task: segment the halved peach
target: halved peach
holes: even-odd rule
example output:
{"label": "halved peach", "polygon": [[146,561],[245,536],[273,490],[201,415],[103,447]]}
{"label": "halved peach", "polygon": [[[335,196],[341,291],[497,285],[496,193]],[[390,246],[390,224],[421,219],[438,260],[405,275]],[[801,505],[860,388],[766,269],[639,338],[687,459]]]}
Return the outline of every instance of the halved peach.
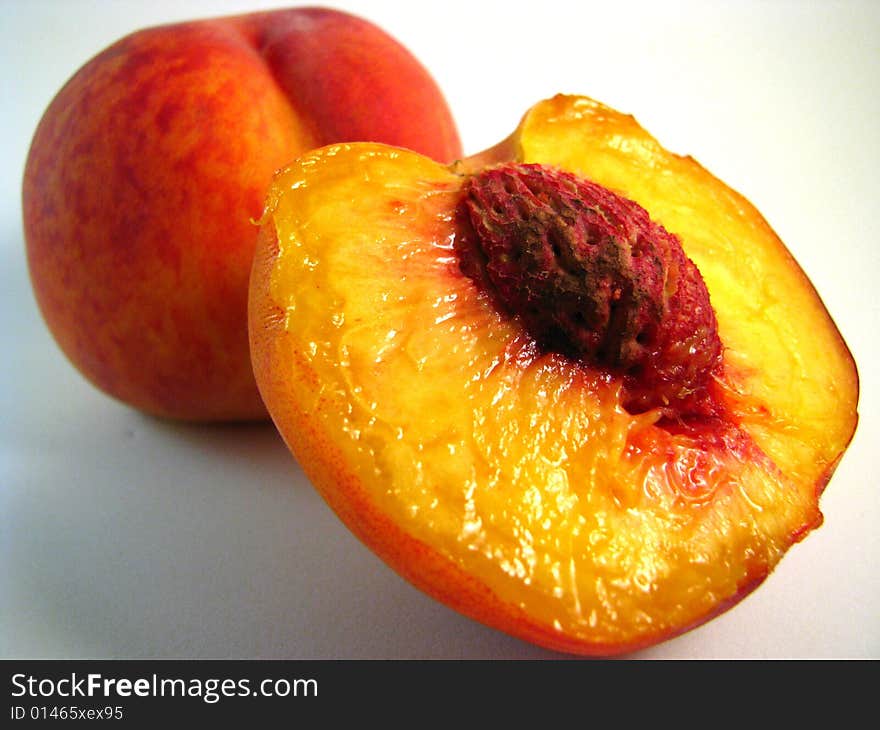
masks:
{"label": "halved peach", "polygon": [[[818,498],[851,439],[857,420],[858,378],[851,355],[813,286],[757,210],[694,161],[667,152],[632,119],[588,98],[559,96],[534,105],[508,139],[485,153],[446,167],[411,151],[375,144],[333,145],[308,153],[277,175],[268,199],[250,285],[251,355],[261,395],[286,443],[325,499],[352,531],[400,574],[430,595],[481,622],[548,648],[585,655],[609,655],[650,645],[696,626],[732,606],[764,580],[789,547],[822,522]],[[713,408],[677,411],[659,402],[643,410],[625,403],[625,377],[612,368],[542,346],[518,313],[504,310],[475,278],[463,273],[457,246],[462,237],[460,211],[466,183],[484,170],[511,163],[535,163],[593,181],[638,204],[677,239],[706,282],[723,348],[720,362],[704,388]]]}

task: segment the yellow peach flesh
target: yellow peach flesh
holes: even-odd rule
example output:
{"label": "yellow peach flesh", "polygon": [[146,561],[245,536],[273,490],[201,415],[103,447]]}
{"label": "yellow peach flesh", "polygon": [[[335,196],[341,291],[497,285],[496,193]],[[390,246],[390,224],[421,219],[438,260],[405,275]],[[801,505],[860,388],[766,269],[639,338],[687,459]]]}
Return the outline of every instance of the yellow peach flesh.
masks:
{"label": "yellow peach flesh", "polygon": [[669,153],[634,120],[591,99],[557,96],[530,109],[515,135],[521,160],[560,166],[594,180],[642,204],[658,222],[681,237],[686,253],[694,260],[704,277],[718,318],[729,374],[736,377],[735,387],[762,407],[756,414],[741,412],[742,425],[789,478],[808,483],[822,482],[849,441],[854,425],[859,381],[849,353],[814,288],[755,207],[689,158]]}
{"label": "yellow peach flesh", "polygon": [[[352,489],[415,540],[429,546],[511,606],[587,653],[642,645],[700,622],[761,581],[793,541],[820,521],[815,486],[846,444],[846,428],[814,438],[815,425],[789,415],[803,400],[787,390],[795,376],[810,393],[829,394],[824,406],[844,410],[850,405],[830,397],[840,389],[807,357],[793,370],[788,344],[816,337],[796,332],[766,354],[782,321],[788,329],[802,321],[784,308],[816,305],[801,281],[794,284],[796,297],[774,305],[770,319],[739,314],[749,309],[731,262],[760,267],[759,256],[729,254],[730,241],[711,237],[669,192],[684,183],[673,173],[635,190],[596,161],[596,149],[580,147],[590,171],[551,156],[532,127],[556,122],[530,117],[520,130],[521,158],[564,165],[633,197],[682,238],[687,252],[704,271],[735,371],[751,393],[737,415],[773,461],[731,449],[710,449],[656,427],[657,413],[630,415],[620,407],[619,384],[556,356],[535,353],[514,323],[500,317],[456,266],[452,217],[462,180],[456,172],[412,153],[376,145],[339,145],[311,153],[276,178],[265,222],[278,240],[262,253],[270,310],[276,314],[252,323],[256,367],[271,412],[295,454],[303,440],[334,444],[334,466],[303,464],[330,503],[359,535],[358,515],[347,509],[338,486],[327,483],[327,473],[348,472]],[[404,554],[396,567],[435,596],[445,589],[418,577]],[[771,265],[774,277],[785,275],[785,267]],[[845,377],[843,362],[831,375]],[[750,423],[750,409],[762,415]]]}

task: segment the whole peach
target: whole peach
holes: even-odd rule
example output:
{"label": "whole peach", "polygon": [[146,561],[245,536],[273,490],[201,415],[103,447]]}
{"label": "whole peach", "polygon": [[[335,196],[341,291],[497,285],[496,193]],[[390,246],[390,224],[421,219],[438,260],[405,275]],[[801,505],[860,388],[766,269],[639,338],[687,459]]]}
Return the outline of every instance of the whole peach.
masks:
{"label": "whole peach", "polygon": [[35,131],[23,177],[23,215],[28,262],[35,295],[50,331],[73,364],[100,389],[133,407],[161,417],[198,421],[261,419],[266,414],[254,381],[248,350],[247,319],[248,280],[265,193],[274,171],[310,148],[334,142],[372,140],[413,149],[445,162],[461,156],[460,143],[451,113],[434,79],[411,53],[376,25],[343,12],[314,8],[297,8],[168,25],[142,30],[119,40],[80,68],[53,99]]}

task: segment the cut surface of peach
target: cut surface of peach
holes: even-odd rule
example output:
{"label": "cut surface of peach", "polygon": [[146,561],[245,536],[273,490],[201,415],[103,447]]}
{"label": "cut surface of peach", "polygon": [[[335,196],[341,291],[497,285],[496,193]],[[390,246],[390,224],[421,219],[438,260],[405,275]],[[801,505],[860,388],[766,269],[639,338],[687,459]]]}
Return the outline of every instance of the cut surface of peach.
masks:
{"label": "cut surface of peach", "polygon": [[[607,656],[649,645],[694,627],[736,603],[766,577],[789,547],[821,523],[819,496],[854,433],[859,382],[851,355],[809,281],[757,210],[693,161],[667,152],[632,119],[587,98],[558,96],[535,105],[506,142],[481,155],[448,167],[406,150],[374,144],[335,145],[310,152],[277,175],[269,196],[251,281],[250,324],[252,358],[261,394],[283,438],[325,499],[349,528],[400,574],[437,599],[488,625],[554,650]],[[724,417],[677,424],[658,409],[632,414],[623,406],[620,379],[605,370],[538,347],[514,316],[502,313],[458,266],[456,212],[466,178],[484,167],[509,161],[538,163],[568,170],[636,201],[679,240],[707,283],[723,347],[723,365],[711,386]]]}

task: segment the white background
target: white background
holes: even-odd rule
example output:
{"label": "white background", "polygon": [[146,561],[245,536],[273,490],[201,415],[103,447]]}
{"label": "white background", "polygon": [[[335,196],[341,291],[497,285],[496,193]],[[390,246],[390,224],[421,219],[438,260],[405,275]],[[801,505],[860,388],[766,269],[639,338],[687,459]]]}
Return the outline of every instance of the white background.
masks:
{"label": "white background", "polygon": [[[143,416],[95,391],[65,360],[42,323],[28,281],[21,226],[20,189],[25,155],[35,124],[56,91],[82,63],[125,33],[157,23],[271,7],[272,3],[238,1],[0,0],[0,73],[3,105],[0,140],[0,613],[0,658],[549,658],[555,655],[480,626],[415,591],[356,541],[318,498],[271,426],[211,427],[172,425]],[[694,157],[758,206],[812,279],[859,364],[862,386],[859,431],[821,501],[826,524],[792,549],[762,587],[734,609],[697,630],[637,655],[644,657],[880,657],[880,519],[878,402],[880,134],[880,2],[476,2],[364,2],[334,3],[374,21],[408,46],[433,73],[448,97],[469,154],[506,137],[530,105],[559,91],[590,95],[634,116],[667,147]]]}

